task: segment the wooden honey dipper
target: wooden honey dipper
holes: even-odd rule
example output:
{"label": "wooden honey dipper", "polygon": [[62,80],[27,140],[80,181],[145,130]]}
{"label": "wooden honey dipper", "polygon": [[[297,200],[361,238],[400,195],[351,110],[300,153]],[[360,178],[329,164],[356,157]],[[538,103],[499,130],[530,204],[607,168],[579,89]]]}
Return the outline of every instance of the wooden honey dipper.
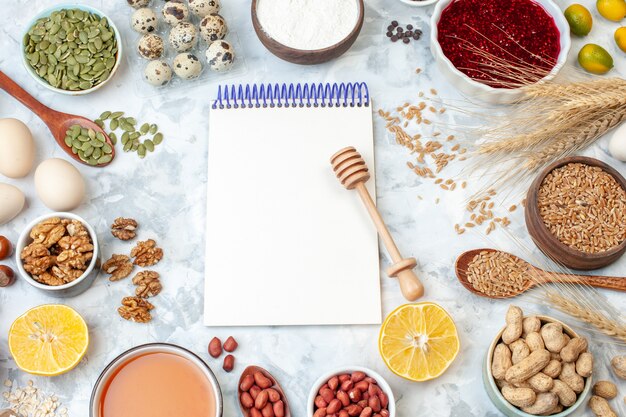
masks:
{"label": "wooden honey dipper", "polygon": [[414,301],[423,295],[424,291],[423,285],[412,269],[417,265],[415,258],[403,258],[396,245],[365,185],[370,176],[366,163],[354,147],[345,147],[331,157],[330,161],[334,171],[341,184],[349,190],[356,188],[384,243],[394,263],[386,272],[389,276],[398,278],[402,294],[408,301]]}

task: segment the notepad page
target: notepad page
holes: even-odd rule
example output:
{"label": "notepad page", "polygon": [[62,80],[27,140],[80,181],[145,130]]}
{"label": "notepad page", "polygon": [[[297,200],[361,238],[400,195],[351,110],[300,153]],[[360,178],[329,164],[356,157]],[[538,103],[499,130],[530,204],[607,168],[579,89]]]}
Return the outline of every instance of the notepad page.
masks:
{"label": "notepad page", "polygon": [[353,146],[362,154],[373,176],[366,185],[375,200],[372,116],[370,107],[268,108],[211,109],[209,125],[204,324],[210,326],[316,325],[376,324],[381,322],[379,259],[376,230],[356,192],[346,190],[335,177],[329,161],[331,155],[345,146]]}

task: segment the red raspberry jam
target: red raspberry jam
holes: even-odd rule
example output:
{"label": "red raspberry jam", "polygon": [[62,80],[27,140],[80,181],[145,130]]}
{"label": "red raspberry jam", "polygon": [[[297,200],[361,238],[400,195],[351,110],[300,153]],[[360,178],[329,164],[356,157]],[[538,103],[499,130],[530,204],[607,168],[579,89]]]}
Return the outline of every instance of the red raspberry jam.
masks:
{"label": "red raspberry jam", "polygon": [[[454,0],[443,10],[438,26],[438,40],[446,57],[451,61],[456,68],[473,79],[496,88],[514,88],[530,82],[535,82],[547,75],[555,65],[560,51],[560,34],[554,20],[541,5],[532,0]],[[506,69],[507,64],[517,68],[517,74]],[[477,53],[476,48],[502,61]]]}

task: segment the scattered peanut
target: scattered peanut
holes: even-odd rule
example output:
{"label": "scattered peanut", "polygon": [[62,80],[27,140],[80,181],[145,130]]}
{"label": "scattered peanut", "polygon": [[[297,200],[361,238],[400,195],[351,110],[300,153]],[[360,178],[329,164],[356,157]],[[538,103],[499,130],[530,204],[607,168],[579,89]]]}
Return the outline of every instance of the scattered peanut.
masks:
{"label": "scattered peanut", "polygon": [[599,396],[593,395],[589,401],[589,407],[594,413],[597,417],[617,417],[617,415],[611,408],[607,400]]}
{"label": "scattered peanut", "polygon": [[614,372],[618,377],[622,379],[626,379],[626,355],[621,355],[623,356],[617,356],[612,359],[611,364],[612,368]]}
{"label": "scattered peanut", "polygon": [[608,400],[615,398],[617,395],[617,388],[615,384],[609,381],[603,380],[605,381],[598,381],[593,387],[593,394],[600,397],[604,398]]}

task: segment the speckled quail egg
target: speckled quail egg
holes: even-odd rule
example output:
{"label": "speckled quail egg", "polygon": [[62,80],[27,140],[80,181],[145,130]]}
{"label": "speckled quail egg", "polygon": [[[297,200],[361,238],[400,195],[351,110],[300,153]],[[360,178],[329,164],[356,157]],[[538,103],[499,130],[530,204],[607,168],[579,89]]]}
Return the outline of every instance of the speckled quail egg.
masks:
{"label": "speckled quail egg", "polygon": [[200,74],[202,70],[202,65],[199,60],[196,56],[190,53],[181,53],[176,56],[173,61],[173,71],[181,78],[187,80],[197,78]]}
{"label": "speckled quail egg", "polygon": [[221,5],[219,0],[189,0],[189,7],[192,13],[199,17],[203,17],[214,13],[218,13],[220,9]]}
{"label": "speckled quail egg", "polygon": [[163,54],[164,46],[163,40],[158,35],[154,34],[146,34],[141,37],[138,43],[138,51],[141,56],[147,59],[157,59]]}
{"label": "speckled quail egg", "polygon": [[153,32],[156,30],[158,23],[157,16],[151,9],[147,8],[140,8],[133,13],[131,19],[132,28],[139,33],[145,34]]}
{"label": "speckled quail egg", "polygon": [[148,83],[154,86],[163,86],[167,84],[171,79],[172,75],[172,71],[169,65],[164,61],[159,60],[155,60],[148,63],[145,68],[144,73],[145,78]]}
{"label": "speckled quail egg", "polygon": [[175,50],[179,52],[183,52],[187,51],[193,47],[196,42],[197,38],[197,30],[195,26],[191,23],[187,22],[179,22],[175,27],[171,29],[169,36],[169,43]]}
{"label": "speckled quail egg", "polygon": [[218,14],[214,13],[206,16],[201,20],[200,25],[200,32],[203,39],[209,44],[217,40],[221,40],[227,35],[228,29],[225,20]]}
{"label": "speckled quail egg", "polygon": [[189,12],[188,8],[184,3],[180,3],[176,1],[167,1],[164,6],[162,12],[165,21],[169,24],[173,26],[180,22],[188,21],[189,17]]}
{"label": "speckled quail egg", "polygon": [[144,7],[148,7],[151,2],[151,0],[127,0],[127,3],[132,7],[136,9],[142,8]]}
{"label": "speckled quail egg", "polygon": [[208,63],[210,69],[214,71],[226,71],[232,67],[235,57],[233,48],[229,43],[223,40],[222,40],[211,43],[206,52],[207,63]]}

